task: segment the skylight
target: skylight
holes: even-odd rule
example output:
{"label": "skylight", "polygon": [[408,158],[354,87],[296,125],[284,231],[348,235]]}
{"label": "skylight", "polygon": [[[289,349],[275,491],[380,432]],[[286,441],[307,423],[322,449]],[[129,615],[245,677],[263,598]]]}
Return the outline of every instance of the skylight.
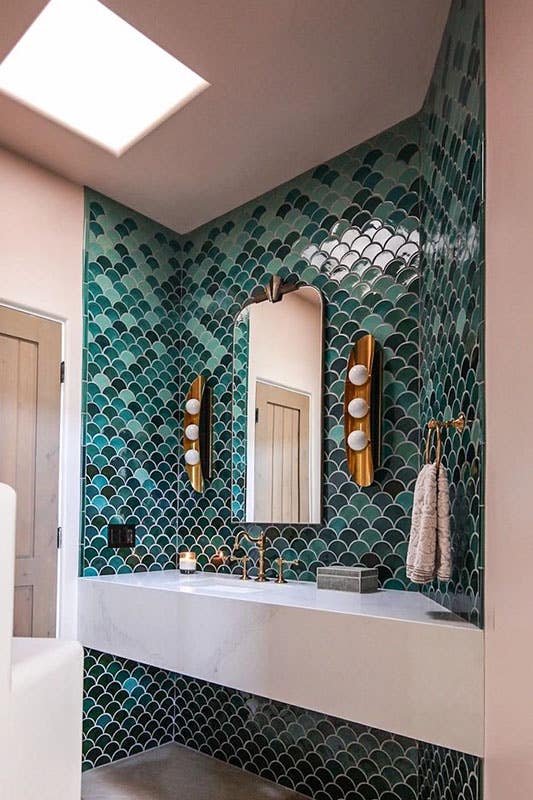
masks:
{"label": "skylight", "polygon": [[51,0],[0,65],[0,90],[24,104],[119,156],[168,117],[210,85],[206,81],[114,13],[97,0]]}

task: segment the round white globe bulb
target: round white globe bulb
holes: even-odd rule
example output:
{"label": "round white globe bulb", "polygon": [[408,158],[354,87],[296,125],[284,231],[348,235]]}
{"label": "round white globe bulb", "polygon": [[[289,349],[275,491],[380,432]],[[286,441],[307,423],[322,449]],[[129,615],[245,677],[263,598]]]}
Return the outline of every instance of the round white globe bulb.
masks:
{"label": "round white globe bulb", "polygon": [[198,440],[199,436],[199,426],[196,424],[189,424],[185,429],[185,434],[187,438],[192,441]]}
{"label": "round white globe bulb", "polygon": [[348,377],[350,382],[354,385],[359,386],[363,385],[367,382],[369,374],[366,366],[362,364],[356,364],[349,370]]}
{"label": "round white globe bulb", "polygon": [[193,449],[185,451],[185,459],[186,463],[190,466],[196,466],[200,461],[200,455],[198,451]]}
{"label": "round white globe bulb", "polygon": [[365,449],[368,443],[368,438],[365,432],[361,430],[355,430],[350,433],[347,440],[349,448],[354,451],[361,451]]}
{"label": "round white globe bulb", "polygon": [[359,419],[364,417],[367,415],[369,407],[367,401],[363,398],[354,398],[349,402],[348,407],[348,411],[349,415],[353,418]]}
{"label": "round white globe bulb", "polygon": [[199,400],[195,398],[190,398],[192,399],[187,400],[185,407],[187,412],[191,415],[195,415],[199,413],[201,404]]}

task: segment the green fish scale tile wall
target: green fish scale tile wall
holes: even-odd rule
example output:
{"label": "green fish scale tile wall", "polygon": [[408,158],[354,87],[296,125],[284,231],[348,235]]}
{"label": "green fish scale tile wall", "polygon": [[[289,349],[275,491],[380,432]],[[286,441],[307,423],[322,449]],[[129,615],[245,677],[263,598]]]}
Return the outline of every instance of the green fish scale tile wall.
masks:
{"label": "green fish scale tile wall", "polygon": [[87,649],[84,662],[83,739],[83,770],[97,767],[175,740],[175,714],[176,680],[173,674],[163,670]]}
{"label": "green fish scale tile wall", "polygon": [[232,448],[232,473],[231,510],[236,519],[244,519],[246,498],[246,444],[248,389],[248,363],[250,322],[249,311],[247,308],[241,315],[235,328],[233,358],[233,396],[232,400],[233,420],[231,444]]}
{"label": "green fish scale tile wall", "polygon": [[416,800],[418,783],[418,754],[416,741],[202,681],[198,681],[87,649],[85,659],[84,738],[83,749],[85,769],[103,765],[172,740],[320,800]]}
{"label": "green fish scale tile wall", "polygon": [[415,800],[418,796],[417,743],[413,740],[241,692],[237,692],[212,684],[178,677],[176,683],[177,698],[176,741],[319,800]]}
{"label": "green fish scale tile wall", "polygon": [[481,760],[473,756],[464,754],[441,747],[420,743],[418,748],[419,768],[419,800],[478,800],[481,796]]}
{"label": "green fish scale tile wall", "polygon": [[421,325],[421,398],[423,423],[432,417],[455,417],[463,410],[468,421],[465,432],[445,435],[443,457],[450,478],[451,524],[454,569],[451,583],[436,583],[427,590],[433,598],[478,625],[482,624],[482,582],[484,391],[483,327],[484,321],[483,177],[484,97],[483,31],[483,0],[454,0],[429,91],[421,115],[422,216]]}
{"label": "green fish scale tile wall", "polygon": [[[85,288],[86,316],[82,567],[86,574],[173,568],[178,547],[196,549],[201,567],[208,570],[215,550],[232,540],[236,527],[231,518],[231,355],[233,319],[251,291],[275,272],[305,280],[322,289],[328,308],[326,339],[324,526],[272,527],[269,556],[299,557],[303,565],[289,577],[312,581],[318,565],[334,563],[378,565],[383,586],[407,589],[404,564],[414,481],[420,462],[420,431],[429,416],[464,411],[476,422],[464,437],[449,437],[444,451],[452,482],[455,570],[452,583],[430,588],[434,597],[476,622],[481,611],[480,565],[482,445],[482,321],[475,316],[482,307],[479,160],[472,157],[483,129],[481,73],[477,65],[481,0],[454,2],[432,86],[422,114],[184,238],[89,190]],[[479,759],[320,715],[88,650],[86,657],[84,765],[87,769],[174,739],[324,800],[345,797],[351,800],[478,800],[481,768]],[[347,477],[343,451],[342,408],[343,373],[353,334],[362,328],[374,332],[385,349],[384,458],[375,486],[360,491]],[[215,472],[204,496],[193,494],[184,480],[180,434],[183,399],[188,383],[200,370],[215,377]],[[110,551],[106,545],[106,525],[113,520],[135,521],[140,528],[136,551]],[[261,760],[265,746],[275,767]],[[448,214],[445,228],[437,227],[441,213]]]}
{"label": "green fish scale tile wall", "polygon": [[[180,403],[197,372],[211,375],[214,391],[214,477],[202,496],[195,493],[179,470],[178,536],[180,548],[195,550],[200,568],[211,569],[210,560],[220,546],[233,542],[235,527],[231,514],[233,322],[254,288],[265,285],[272,274],[300,279],[320,289],[326,301],[323,526],[269,526],[268,560],[281,556],[301,562],[287,577],[315,580],[317,566],[333,564],[377,566],[383,587],[409,588],[405,573],[406,542],[409,529],[413,487],[419,464],[420,436],[419,384],[419,170],[418,125],[411,119],[393,129],[185,237],[181,260],[181,341],[179,351]],[[350,479],[346,467],[343,424],[343,391],[346,363],[356,332],[362,329],[375,334],[384,350],[383,461],[372,486],[363,490]]]}
{"label": "green fish scale tile wall", "polygon": [[[443,457],[450,483],[453,576],[449,584],[435,583],[423,588],[436,600],[479,626],[483,620],[482,550],[483,546],[484,379],[483,342],[484,304],[483,199],[484,75],[483,52],[483,0],[453,0],[432,80],[420,117],[422,188],[421,224],[422,244],[421,275],[421,385],[422,419],[425,423],[431,416],[454,417],[462,410],[469,421],[465,433],[445,435]],[[420,800],[476,800],[480,795],[482,760],[423,743],[420,747]]]}
{"label": "green fish scale tile wall", "polygon": [[247,770],[318,800],[478,800],[480,777],[479,759],[454,751],[417,742],[411,739],[194,679],[86,649],[85,672],[83,767],[89,769],[173,741]]}
{"label": "green fish scale tile wall", "polygon": [[[84,372],[82,566],[86,575],[115,573],[137,569],[173,568],[176,556],[177,495],[176,475],[179,453],[180,423],[178,397],[178,244],[174,233],[89,190],[86,197],[87,215],[84,298],[85,306],[85,355]],[[107,548],[107,525],[111,522],[129,522],[137,524],[137,547],[133,550],[116,551]]]}

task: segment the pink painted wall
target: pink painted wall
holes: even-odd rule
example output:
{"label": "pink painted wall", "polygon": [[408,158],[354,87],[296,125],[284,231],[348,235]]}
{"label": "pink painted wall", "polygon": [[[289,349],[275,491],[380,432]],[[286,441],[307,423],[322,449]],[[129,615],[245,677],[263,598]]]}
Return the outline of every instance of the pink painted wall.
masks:
{"label": "pink painted wall", "polygon": [[487,187],[486,244],[487,276],[486,291],[487,313],[486,347],[487,411],[486,572],[486,733],[485,800],[531,800],[533,796],[533,437],[530,418],[533,399],[533,5],[532,0],[487,0]]}
{"label": "pink painted wall", "polygon": [[0,147],[0,303],[49,317],[63,323],[63,357],[66,363],[66,378],[62,401],[60,522],[63,529],[63,543],[59,566],[59,634],[69,638],[76,636],[77,584],[79,533],[80,485],[79,477],[80,457],[82,318],[82,287],[84,196],[82,188]]}

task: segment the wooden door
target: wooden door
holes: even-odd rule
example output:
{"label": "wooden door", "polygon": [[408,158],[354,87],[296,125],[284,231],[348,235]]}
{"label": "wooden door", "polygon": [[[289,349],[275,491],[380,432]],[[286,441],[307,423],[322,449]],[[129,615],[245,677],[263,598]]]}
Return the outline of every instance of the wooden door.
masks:
{"label": "wooden door", "polygon": [[11,485],[17,492],[14,635],[19,636],[52,637],[56,630],[58,490],[59,470],[61,326],[61,324],[0,306],[0,481]]}
{"label": "wooden door", "polygon": [[258,381],[256,385],[256,413],[254,511],[254,521],[261,522],[297,523],[309,519],[309,489],[310,485],[309,470],[309,397],[296,391],[275,386]]}

